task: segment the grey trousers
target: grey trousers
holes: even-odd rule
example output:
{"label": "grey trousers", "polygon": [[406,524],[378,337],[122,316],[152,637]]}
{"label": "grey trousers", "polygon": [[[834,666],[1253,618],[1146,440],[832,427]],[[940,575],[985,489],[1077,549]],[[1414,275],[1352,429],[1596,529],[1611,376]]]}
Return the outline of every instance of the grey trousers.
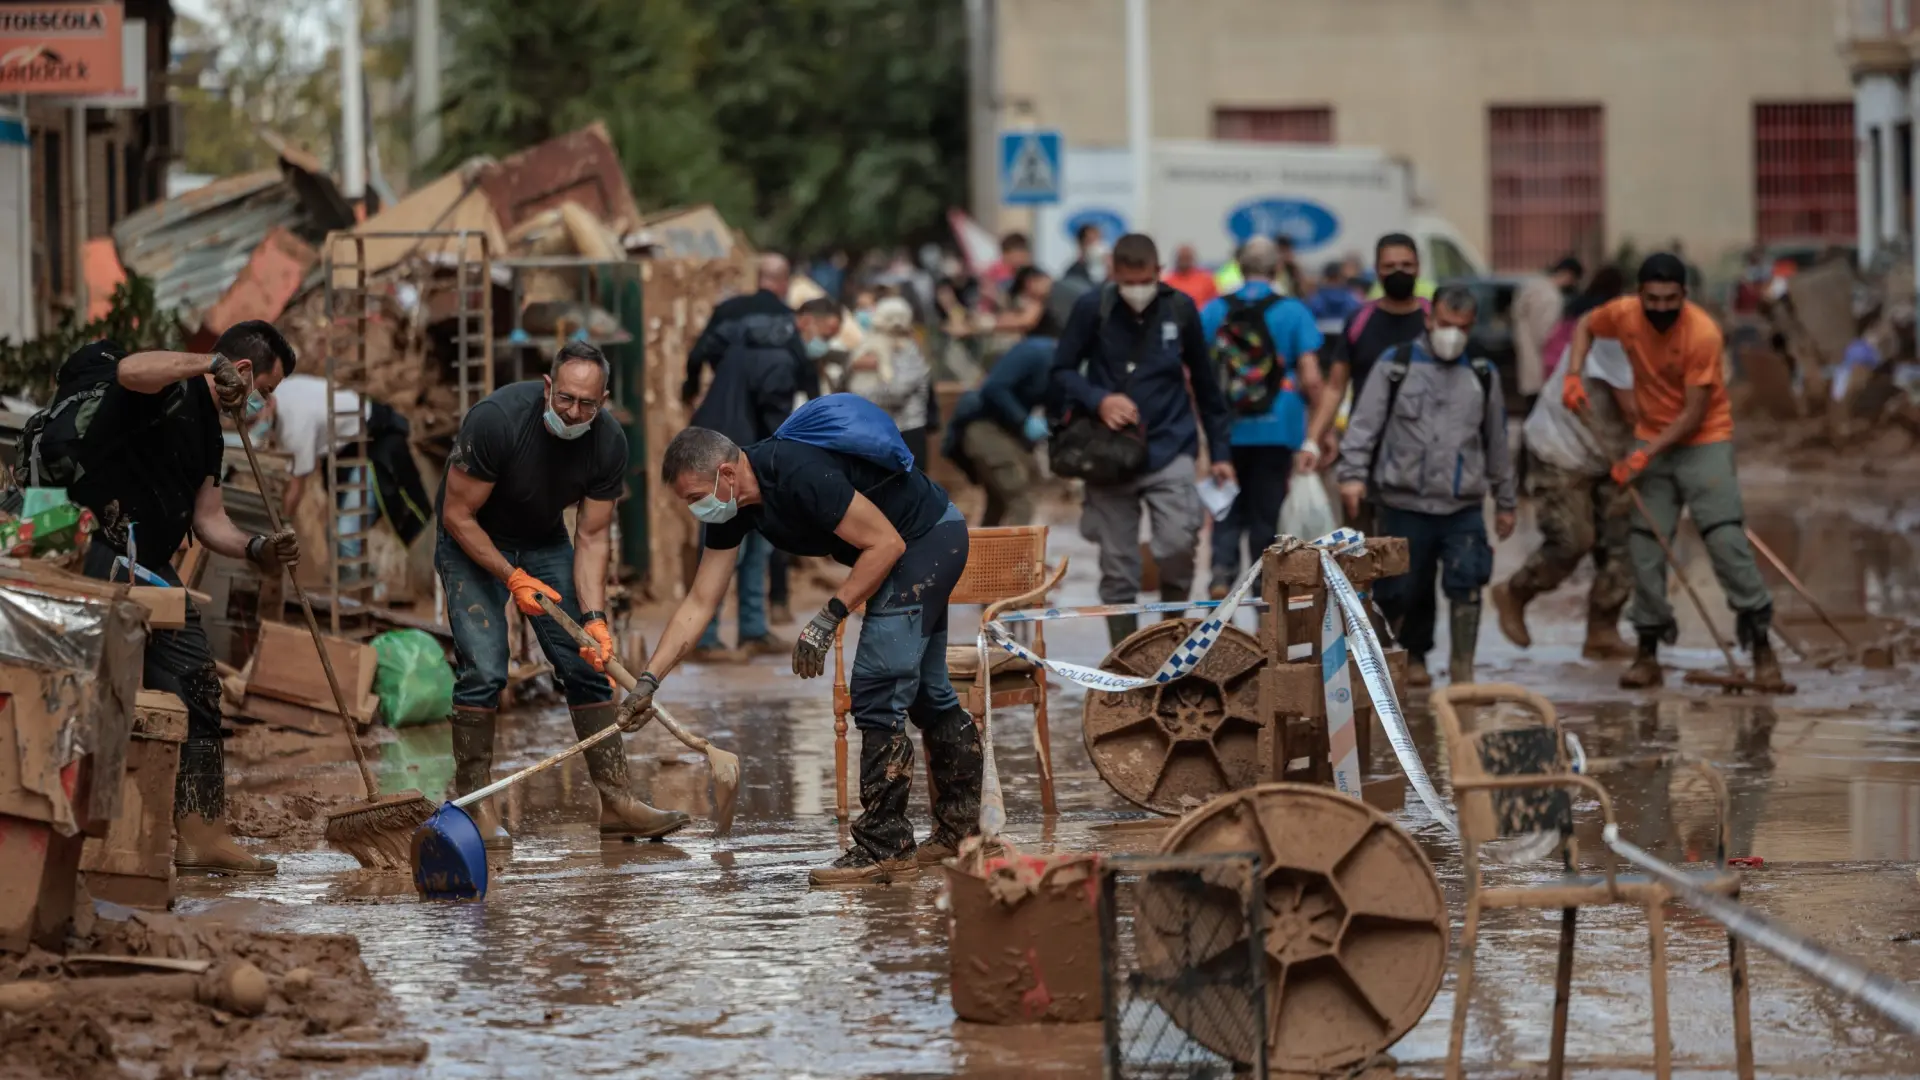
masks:
{"label": "grey trousers", "polygon": [[1628,617],[1638,632],[1663,634],[1670,642],[1674,624],[1673,608],[1667,595],[1667,563],[1652,528],[1671,541],[1683,506],[1688,510],[1702,537],[1716,577],[1734,613],[1770,611],[1772,598],[1757,568],[1755,556],[1744,531],[1744,511],[1735,471],[1733,443],[1729,441],[1671,449],[1654,459],[1636,485],[1653,520],[1649,522],[1635,509],[1627,545],[1634,573],[1634,590]]}
{"label": "grey trousers", "polygon": [[1194,457],[1182,454],[1161,468],[1119,485],[1086,487],[1080,530],[1084,538],[1098,545],[1100,572],[1099,597],[1104,604],[1131,603],[1138,599],[1142,573],[1139,537],[1141,509],[1144,504],[1151,523],[1148,547],[1158,567],[1162,598],[1189,599],[1195,576],[1196,552],[1205,513],[1196,489]]}

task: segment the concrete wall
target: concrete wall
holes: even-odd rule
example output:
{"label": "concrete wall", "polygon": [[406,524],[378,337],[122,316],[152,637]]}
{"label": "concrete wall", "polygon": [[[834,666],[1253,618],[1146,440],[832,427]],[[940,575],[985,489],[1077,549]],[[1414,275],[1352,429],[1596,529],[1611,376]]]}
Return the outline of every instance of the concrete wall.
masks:
{"label": "concrete wall", "polygon": [[[1751,240],[1754,219],[1753,106],[1757,101],[1846,100],[1853,95],[1847,67],[1836,46],[1835,8],[1813,0],[1182,0],[1151,0],[1153,134],[1166,138],[1208,138],[1215,107],[1332,107],[1338,142],[1382,147],[1414,160],[1424,194],[1489,255],[1488,106],[1495,105],[1601,104],[1605,108],[1608,242],[1659,243],[1678,235],[1703,262]],[[1119,146],[1125,142],[1124,0],[998,0],[1004,123],[1058,126],[1074,144]]]}

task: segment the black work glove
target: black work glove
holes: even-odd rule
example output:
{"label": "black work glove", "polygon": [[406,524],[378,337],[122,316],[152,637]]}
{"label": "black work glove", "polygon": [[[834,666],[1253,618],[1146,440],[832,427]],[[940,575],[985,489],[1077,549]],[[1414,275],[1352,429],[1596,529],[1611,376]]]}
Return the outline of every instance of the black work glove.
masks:
{"label": "black work glove", "polygon": [[804,679],[817,677],[824,673],[826,656],[834,641],[837,629],[848,615],[848,608],[835,596],[823,607],[801,631],[793,653],[793,672]]}
{"label": "black work glove", "polygon": [[648,722],[652,709],[652,701],[659,687],[659,679],[650,672],[644,672],[635,678],[635,685],[618,709],[616,721],[622,731],[630,733],[638,730]]}
{"label": "black work glove", "polygon": [[244,408],[251,389],[249,382],[232,361],[223,355],[215,354],[209,367],[214,383],[214,392],[219,405],[224,411],[237,412]]}
{"label": "black work glove", "polygon": [[297,564],[300,553],[298,537],[292,528],[284,528],[270,535],[256,535],[247,544],[247,559],[264,571],[276,573],[283,568]]}

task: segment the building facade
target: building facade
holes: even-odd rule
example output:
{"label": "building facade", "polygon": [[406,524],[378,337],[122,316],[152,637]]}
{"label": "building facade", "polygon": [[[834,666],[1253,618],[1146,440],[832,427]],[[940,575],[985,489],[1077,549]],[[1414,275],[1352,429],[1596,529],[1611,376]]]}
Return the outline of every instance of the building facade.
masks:
{"label": "building facade", "polygon": [[[1421,196],[1503,269],[1534,268],[1571,249],[1595,256],[1629,242],[1643,250],[1681,239],[1690,257],[1704,263],[1758,240],[1856,241],[1855,92],[1835,31],[1849,13],[1826,0],[1360,0],[1148,0],[1152,136],[1157,139],[1257,139],[1380,147],[1413,163]],[[1058,127],[1072,146],[1124,146],[1127,135],[1124,0],[998,0],[995,10],[999,125]]]}
{"label": "building facade", "polygon": [[1915,115],[1920,113],[1920,33],[1920,0],[1841,0],[1840,50],[1854,80],[1853,115],[1858,152],[1857,187],[1857,241],[1864,262],[1871,262],[1883,249],[1912,246],[1916,234],[1914,192]]}

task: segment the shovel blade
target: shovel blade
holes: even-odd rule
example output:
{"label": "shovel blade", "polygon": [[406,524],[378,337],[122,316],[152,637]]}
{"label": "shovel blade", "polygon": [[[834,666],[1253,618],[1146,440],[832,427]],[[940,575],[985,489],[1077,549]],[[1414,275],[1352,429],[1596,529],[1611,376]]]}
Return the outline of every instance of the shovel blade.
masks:
{"label": "shovel blade", "polygon": [[412,844],[412,867],[416,890],[424,899],[459,900],[484,898],[488,885],[488,870],[483,837],[470,815],[448,801],[414,832]]}
{"label": "shovel blade", "polygon": [[713,783],[713,796],[715,808],[715,836],[730,835],[737,805],[740,783],[740,771],[738,757],[726,751],[708,747],[709,766]]}

